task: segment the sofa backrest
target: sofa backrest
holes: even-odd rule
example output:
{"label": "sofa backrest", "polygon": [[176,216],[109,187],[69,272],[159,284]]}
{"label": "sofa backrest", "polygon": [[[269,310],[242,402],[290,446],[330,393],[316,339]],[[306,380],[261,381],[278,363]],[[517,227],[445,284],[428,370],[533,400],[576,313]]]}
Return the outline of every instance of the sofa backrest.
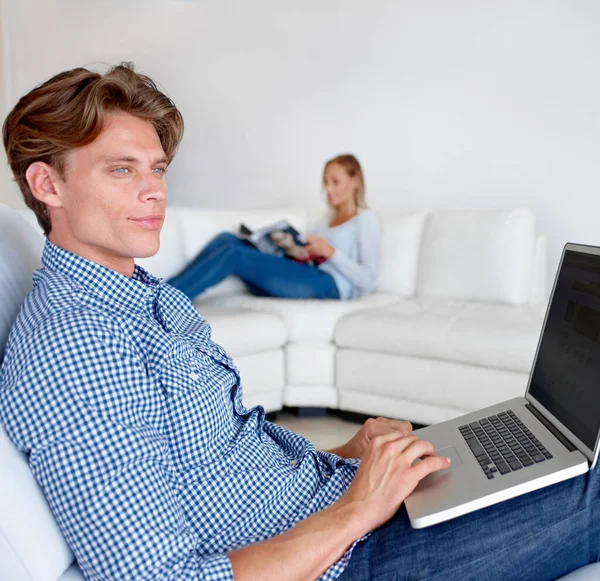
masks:
{"label": "sofa backrest", "polygon": [[532,213],[525,208],[509,211],[435,211],[428,216],[423,233],[420,254],[416,296],[472,301],[504,303],[517,305],[527,303],[530,298],[536,246],[535,225]]}
{"label": "sofa backrest", "polygon": [[[16,449],[0,424],[0,579],[14,581],[57,581],[73,560],[73,555],[63,538],[42,492],[29,469],[27,457]],[[32,286],[32,271],[39,267],[44,238],[16,212],[0,204],[0,306],[0,361],[2,361],[7,338],[24,298]]]}
{"label": "sofa backrest", "polygon": [[[473,210],[449,211],[445,210],[404,212],[396,211],[377,211],[382,235],[380,274],[376,291],[403,297],[443,298],[512,304],[544,302],[548,296],[546,276],[547,264],[546,235],[536,234],[533,215],[526,208],[507,211]],[[191,260],[209,240],[221,231],[236,232],[241,222],[254,230],[285,218],[301,233],[308,232],[324,214],[324,209],[219,210],[170,206],[161,235],[161,247],[156,256],[135,261],[156,276],[167,278],[176,274]],[[219,295],[244,292],[244,286],[233,276],[204,294],[203,298]],[[25,215],[32,224],[36,220],[32,215]]]}

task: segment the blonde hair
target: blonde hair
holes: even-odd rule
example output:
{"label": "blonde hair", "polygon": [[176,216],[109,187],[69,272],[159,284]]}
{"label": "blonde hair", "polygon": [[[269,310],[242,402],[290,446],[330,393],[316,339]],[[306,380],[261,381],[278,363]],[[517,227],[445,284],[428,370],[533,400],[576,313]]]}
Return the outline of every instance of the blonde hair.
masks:
{"label": "blonde hair", "polygon": [[64,180],[66,170],[66,154],[71,150],[88,144],[95,140],[102,130],[105,113],[113,111],[120,111],[148,121],[154,126],[168,161],[172,160],[183,135],[184,124],[182,116],[172,101],[158,89],[156,85],[149,77],[135,72],[133,63],[123,63],[113,67],[104,75],[80,67],[58,74],[23,96],[4,121],[2,132],[4,145],[10,166],[27,206],[32,209],[46,235],[51,231],[51,225],[46,205],[35,198],[26,180],[26,171],[33,162],[42,161],[53,167]]}
{"label": "blonde hair", "polygon": [[341,154],[327,161],[324,167],[323,174],[323,185],[325,181],[325,172],[330,165],[336,164],[342,167],[350,177],[357,177],[358,185],[355,195],[355,203],[358,208],[367,208],[365,197],[365,184],[364,175],[360,164],[357,158],[351,154]]}

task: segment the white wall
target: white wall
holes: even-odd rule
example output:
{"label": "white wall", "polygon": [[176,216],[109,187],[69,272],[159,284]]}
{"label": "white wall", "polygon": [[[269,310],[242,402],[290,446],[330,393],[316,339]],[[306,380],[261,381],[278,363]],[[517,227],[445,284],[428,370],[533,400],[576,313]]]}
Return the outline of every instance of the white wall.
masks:
{"label": "white wall", "polygon": [[527,205],[535,212],[541,230],[549,233],[552,272],[565,240],[600,244],[600,161],[600,2],[596,0],[402,0],[342,1],[220,0],[99,0],[93,3],[76,0],[30,0],[23,2],[0,0],[5,20],[8,70],[5,75],[11,106],[21,94],[56,72],[76,66],[130,60],[162,85],[184,113],[187,133],[169,176],[172,201],[207,207],[265,207],[275,205],[319,205],[322,162],[333,154],[355,151],[365,167],[369,202],[377,208],[466,207],[504,208]]}
{"label": "white wall", "polygon": [[[0,126],[7,115],[9,108],[10,98],[8,80],[10,76],[8,69],[8,41],[7,36],[4,32],[6,21],[3,17],[4,8],[2,0],[0,0]],[[23,202],[18,189],[12,181],[12,175],[9,168],[5,153],[4,148],[0,146],[0,202],[4,203],[17,208],[24,208],[25,206]]]}

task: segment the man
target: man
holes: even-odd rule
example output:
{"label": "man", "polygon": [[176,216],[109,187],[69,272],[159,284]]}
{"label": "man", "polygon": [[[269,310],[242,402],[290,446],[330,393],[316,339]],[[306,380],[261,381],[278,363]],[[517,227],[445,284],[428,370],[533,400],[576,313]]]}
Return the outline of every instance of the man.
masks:
{"label": "man", "polygon": [[11,333],[0,373],[0,417],[16,447],[29,454],[29,463],[86,578],[107,580],[268,579],[413,579],[552,578],[599,557],[596,477],[582,477],[425,530],[413,532],[400,505],[426,474],[448,467],[449,459],[436,456],[432,444],[417,439],[408,423],[381,419],[368,421],[348,444],[330,452],[319,452],[306,440],[264,419],[264,410],[242,406],[240,375],[228,355],[210,339],[210,328],[185,296],[134,264],[134,258],[156,254],[165,213],[165,174],[183,133],[183,120],[172,102],[130,65],[120,65],[103,76],[80,68],[57,75],[22,98],[6,119],[2,134],[10,165],[28,206],[34,210],[47,236],[42,265]]}

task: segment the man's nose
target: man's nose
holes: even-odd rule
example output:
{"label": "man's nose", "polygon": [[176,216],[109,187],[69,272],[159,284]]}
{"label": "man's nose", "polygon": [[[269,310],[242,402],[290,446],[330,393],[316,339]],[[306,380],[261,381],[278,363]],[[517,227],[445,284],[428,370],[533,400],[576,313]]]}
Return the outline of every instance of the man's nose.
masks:
{"label": "man's nose", "polygon": [[161,178],[151,171],[148,175],[144,175],[141,185],[140,194],[144,199],[152,199],[161,200],[165,198],[166,194],[166,184],[164,178]]}

